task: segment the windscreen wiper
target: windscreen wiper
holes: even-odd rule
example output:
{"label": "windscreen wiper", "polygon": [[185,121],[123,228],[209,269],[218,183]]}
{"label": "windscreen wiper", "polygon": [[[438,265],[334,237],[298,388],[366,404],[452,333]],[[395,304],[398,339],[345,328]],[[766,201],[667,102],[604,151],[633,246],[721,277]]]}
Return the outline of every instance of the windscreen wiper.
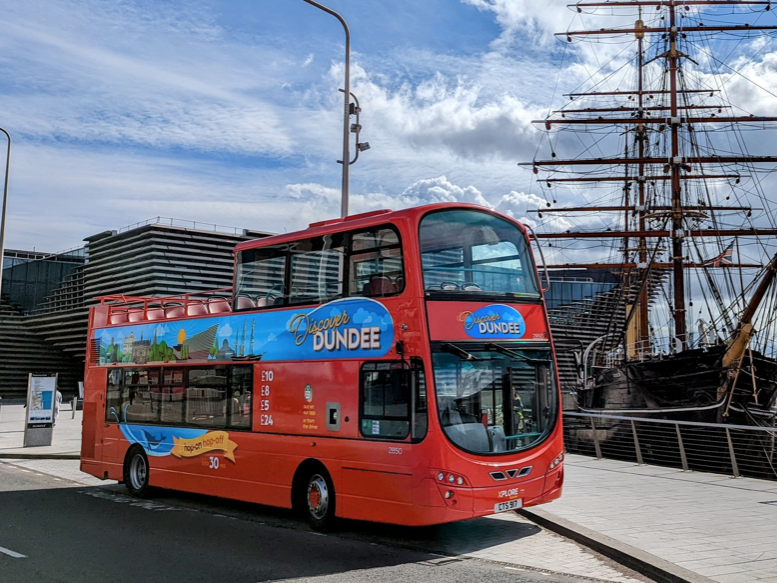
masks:
{"label": "windscreen wiper", "polygon": [[527,357],[520,353],[500,345],[493,343],[487,343],[485,346],[486,350],[496,351],[531,364],[546,364],[550,361],[546,360],[534,359]]}
{"label": "windscreen wiper", "polygon": [[453,354],[457,356],[462,360],[469,361],[480,361],[485,359],[480,358],[451,343],[444,343],[440,346],[442,350]]}

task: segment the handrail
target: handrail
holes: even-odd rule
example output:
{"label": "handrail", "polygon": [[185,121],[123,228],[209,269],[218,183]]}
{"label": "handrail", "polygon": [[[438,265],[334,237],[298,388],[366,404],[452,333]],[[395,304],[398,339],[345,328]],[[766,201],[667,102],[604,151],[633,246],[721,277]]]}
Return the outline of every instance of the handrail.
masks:
{"label": "handrail", "polygon": [[569,411],[564,413],[564,439],[567,452],[588,455],[594,454],[597,459],[609,458],[634,461],[639,465],[648,464],[680,468],[684,471],[705,471],[737,477],[745,476],[773,480],[777,480],[777,426],[770,427],[649,418],[618,415],[597,414]]}
{"label": "handrail", "polygon": [[765,427],[745,425],[685,421],[647,418],[643,417],[623,416],[616,415],[570,412],[564,411],[563,416],[568,417],[597,418],[640,422],[671,425],[683,425],[724,429],[723,428],[742,430],[747,430],[771,432],[777,432],[777,428],[773,427]]}

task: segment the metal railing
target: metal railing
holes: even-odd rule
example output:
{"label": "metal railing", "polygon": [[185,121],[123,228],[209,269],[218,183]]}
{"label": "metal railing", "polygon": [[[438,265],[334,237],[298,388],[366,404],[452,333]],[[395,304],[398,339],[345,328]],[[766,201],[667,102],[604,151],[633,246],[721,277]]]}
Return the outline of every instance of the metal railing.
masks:
{"label": "metal railing", "polygon": [[138,222],[118,229],[117,233],[124,233],[144,226],[153,225],[158,225],[175,227],[205,231],[210,231],[228,234],[241,235],[244,230],[240,228],[209,223],[201,221],[196,221],[159,216],[147,220]]}
{"label": "metal railing", "polygon": [[707,423],[573,412],[564,412],[564,437],[567,451],[596,457],[634,461],[641,465],[646,464],[673,467],[687,471],[701,471],[743,477],[777,480],[777,427],[761,427]]}

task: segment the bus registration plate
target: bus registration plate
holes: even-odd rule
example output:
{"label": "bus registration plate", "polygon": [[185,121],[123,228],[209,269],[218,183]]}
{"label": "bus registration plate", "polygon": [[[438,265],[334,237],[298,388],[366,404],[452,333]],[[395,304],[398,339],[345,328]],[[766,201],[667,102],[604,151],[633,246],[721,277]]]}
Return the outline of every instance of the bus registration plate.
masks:
{"label": "bus registration plate", "polygon": [[498,513],[522,508],[522,499],[515,499],[511,500],[497,503],[494,507],[494,513]]}

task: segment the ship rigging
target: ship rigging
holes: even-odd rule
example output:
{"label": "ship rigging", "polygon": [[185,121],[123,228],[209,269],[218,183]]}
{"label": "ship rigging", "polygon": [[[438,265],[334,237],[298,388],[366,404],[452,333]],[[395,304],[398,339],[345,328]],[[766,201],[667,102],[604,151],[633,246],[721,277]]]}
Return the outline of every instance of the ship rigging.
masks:
{"label": "ship rigging", "polygon": [[[777,167],[777,157],[763,152],[769,133],[777,129],[777,118],[767,115],[777,107],[777,96],[762,84],[747,93],[741,88],[749,70],[777,59],[777,21],[769,1],[701,0],[626,0],[605,2],[580,2],[570,6],[581,18],[620,18],[626,25],[573,28],[557,35],[569,43],[607,42],[594,56],[605,63],[603,69],[566,93],[566,103],[535,123],[544,133],[545,155],[521,164],[532,169],[548,202],[546,208],[536,209],[537,237],[553,248],[551,269],[605,271],[618,277],[620,305],[608,318],[604,332],[585,353],[567,338],[570,351],[577,351],[575,390],[579,406],[619,409],[677,408],[715,411],[718,420],[736,410],[771,414],[777,392],[777,366],[775,338],[777,295],[771,281],[774,275],[777,225],[767,192],[769,178]],[[580,249],[580,241],[609,241],[598,253]],[[560,197],[588,203],[555,204]],[[701,310],[692,304],[701,296]],[[573,257],[565,260],[562,249]]]}

